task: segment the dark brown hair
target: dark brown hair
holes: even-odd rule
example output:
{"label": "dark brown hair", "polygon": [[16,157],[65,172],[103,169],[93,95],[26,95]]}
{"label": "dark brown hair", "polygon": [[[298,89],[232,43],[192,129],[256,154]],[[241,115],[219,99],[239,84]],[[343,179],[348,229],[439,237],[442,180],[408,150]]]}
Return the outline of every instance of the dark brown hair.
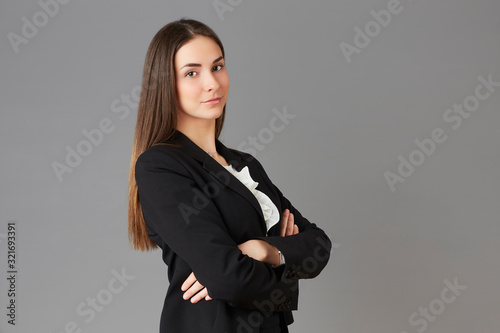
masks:
{"label": "dark brown hair", "polygon": [[[224,48],[218,37],[211,28],[200,22],[192,19],[184,18],[177,21],[170,22],[159,30],[150,43],[145,60],[135,133],[134,137],[129,174],[128,230],[129,241],[135,250],[148,251],[158,248],[156,243],[149,238],[139,199],[137,184],[135,180],[135,164],[138,158],[142,153],[153,145],[162,144],[167,140],[171,138],[175,131],[177,123],[177,108],[179,104],[176,87],[176,76],[174,61],[177,51],[187,42],[198,36],[205,36],[210,38],[218,44],[224,57]],[[223,125],[226,106],[224,106],[222,114],[215,122],[215,137],[219,138]]]}

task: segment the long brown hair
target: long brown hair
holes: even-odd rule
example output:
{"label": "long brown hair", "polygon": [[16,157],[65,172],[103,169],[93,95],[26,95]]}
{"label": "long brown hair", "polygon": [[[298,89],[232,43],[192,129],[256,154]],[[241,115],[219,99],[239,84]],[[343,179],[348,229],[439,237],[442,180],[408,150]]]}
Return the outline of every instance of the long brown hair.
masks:
{"label": "long brown hair", "polygon": [[[137,115],[137,120],[133,144],[129,174],[128,236],[130,243],[135,250],[148,251],[158,248],[156,243],[149,238],[138,194],[137,184],[135,178],[135,166],[137,159],[142,153],[153,145],[162,144],[167,140],[171,138],[175,131],[177,123],[177,106],[179,105],[176,87],[176,76],[174,62],[176,53],[185,43],[198,36],[205,36],[210,38],[218,44],[224,57],[224,48],[219,38],[211,28],[200,22],[192,19],[183,18],[177,21],[170,22],[159,30],[151,41],[146,55],[143,74],[140,98]],[[222,130],[226,107],[224,106],[222,114],[215,122],[215,137],[218,138]]]}

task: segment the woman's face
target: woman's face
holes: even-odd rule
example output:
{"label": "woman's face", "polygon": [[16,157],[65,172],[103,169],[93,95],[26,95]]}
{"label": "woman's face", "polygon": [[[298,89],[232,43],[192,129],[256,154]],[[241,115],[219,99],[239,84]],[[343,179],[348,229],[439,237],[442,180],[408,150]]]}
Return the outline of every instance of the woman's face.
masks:
{"label": "woman's face", "polygon": [[[177,52],[175,56],[174,62],[177,84],[176,88],[180,104],[180,108],[177,113],[179,122],[188,122],[193,123],[206,120],[214,120],[220,117],[227,99],[229,84],[229,80],[221,50],[217,43],[205,36],[197,36],[181,47]],[[220,98],[220,101],[213,103],[205,102],[215,98]]]}

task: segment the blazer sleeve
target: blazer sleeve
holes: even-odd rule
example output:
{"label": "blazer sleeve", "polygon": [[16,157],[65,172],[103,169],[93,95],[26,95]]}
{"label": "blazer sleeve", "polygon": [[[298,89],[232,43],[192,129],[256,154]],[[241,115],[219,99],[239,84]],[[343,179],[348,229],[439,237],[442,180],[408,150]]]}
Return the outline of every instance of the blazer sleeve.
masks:
{"label": "blazer sleeve", "polygon": [[207,288],[209,295],[213,298],[237,304],[267,290],[272,290],[278,283],[278,270],[262,262],[256,260],[242,253],[230,236],[216,207],[196,183],[193,176],[171,151],[164,149],[157,149],[153,147],[141,154],[135,163],[135,176],[138,188],[139,199],[146,222],[174,252],[187,262],[201,284]]}
{"label": "blazer sleeve", "polygon": [[253,159],[267,181],[272,184],[280,199],[282,210],[289,209],[294,216],[294,221],[299,229],[299,234],[284,237],[278,236],[255,237],[259,239],[266,241],[276,247],[282,253],[285,258],[285,262],[283,272],[279,280],[296,279],[306,279],[316,277],[325,267],[329,260],[332,244],[330,239],[323,230],[303,216],[282,193],[276,185],[274,185],[265,172],[264,169],[258,160]]}

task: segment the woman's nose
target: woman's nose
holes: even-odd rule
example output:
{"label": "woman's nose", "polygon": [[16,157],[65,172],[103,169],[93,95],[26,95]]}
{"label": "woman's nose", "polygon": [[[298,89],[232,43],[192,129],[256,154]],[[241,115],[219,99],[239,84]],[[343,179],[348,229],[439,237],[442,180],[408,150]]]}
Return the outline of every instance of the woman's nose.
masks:
{"label": "woman's nose", "polygon": [[217,90],[219,86],[219,84],[217,80],[213,74],[211,73],[210,73],[206,75],[205,82],[205,88],[207,91],[212,90]]}

